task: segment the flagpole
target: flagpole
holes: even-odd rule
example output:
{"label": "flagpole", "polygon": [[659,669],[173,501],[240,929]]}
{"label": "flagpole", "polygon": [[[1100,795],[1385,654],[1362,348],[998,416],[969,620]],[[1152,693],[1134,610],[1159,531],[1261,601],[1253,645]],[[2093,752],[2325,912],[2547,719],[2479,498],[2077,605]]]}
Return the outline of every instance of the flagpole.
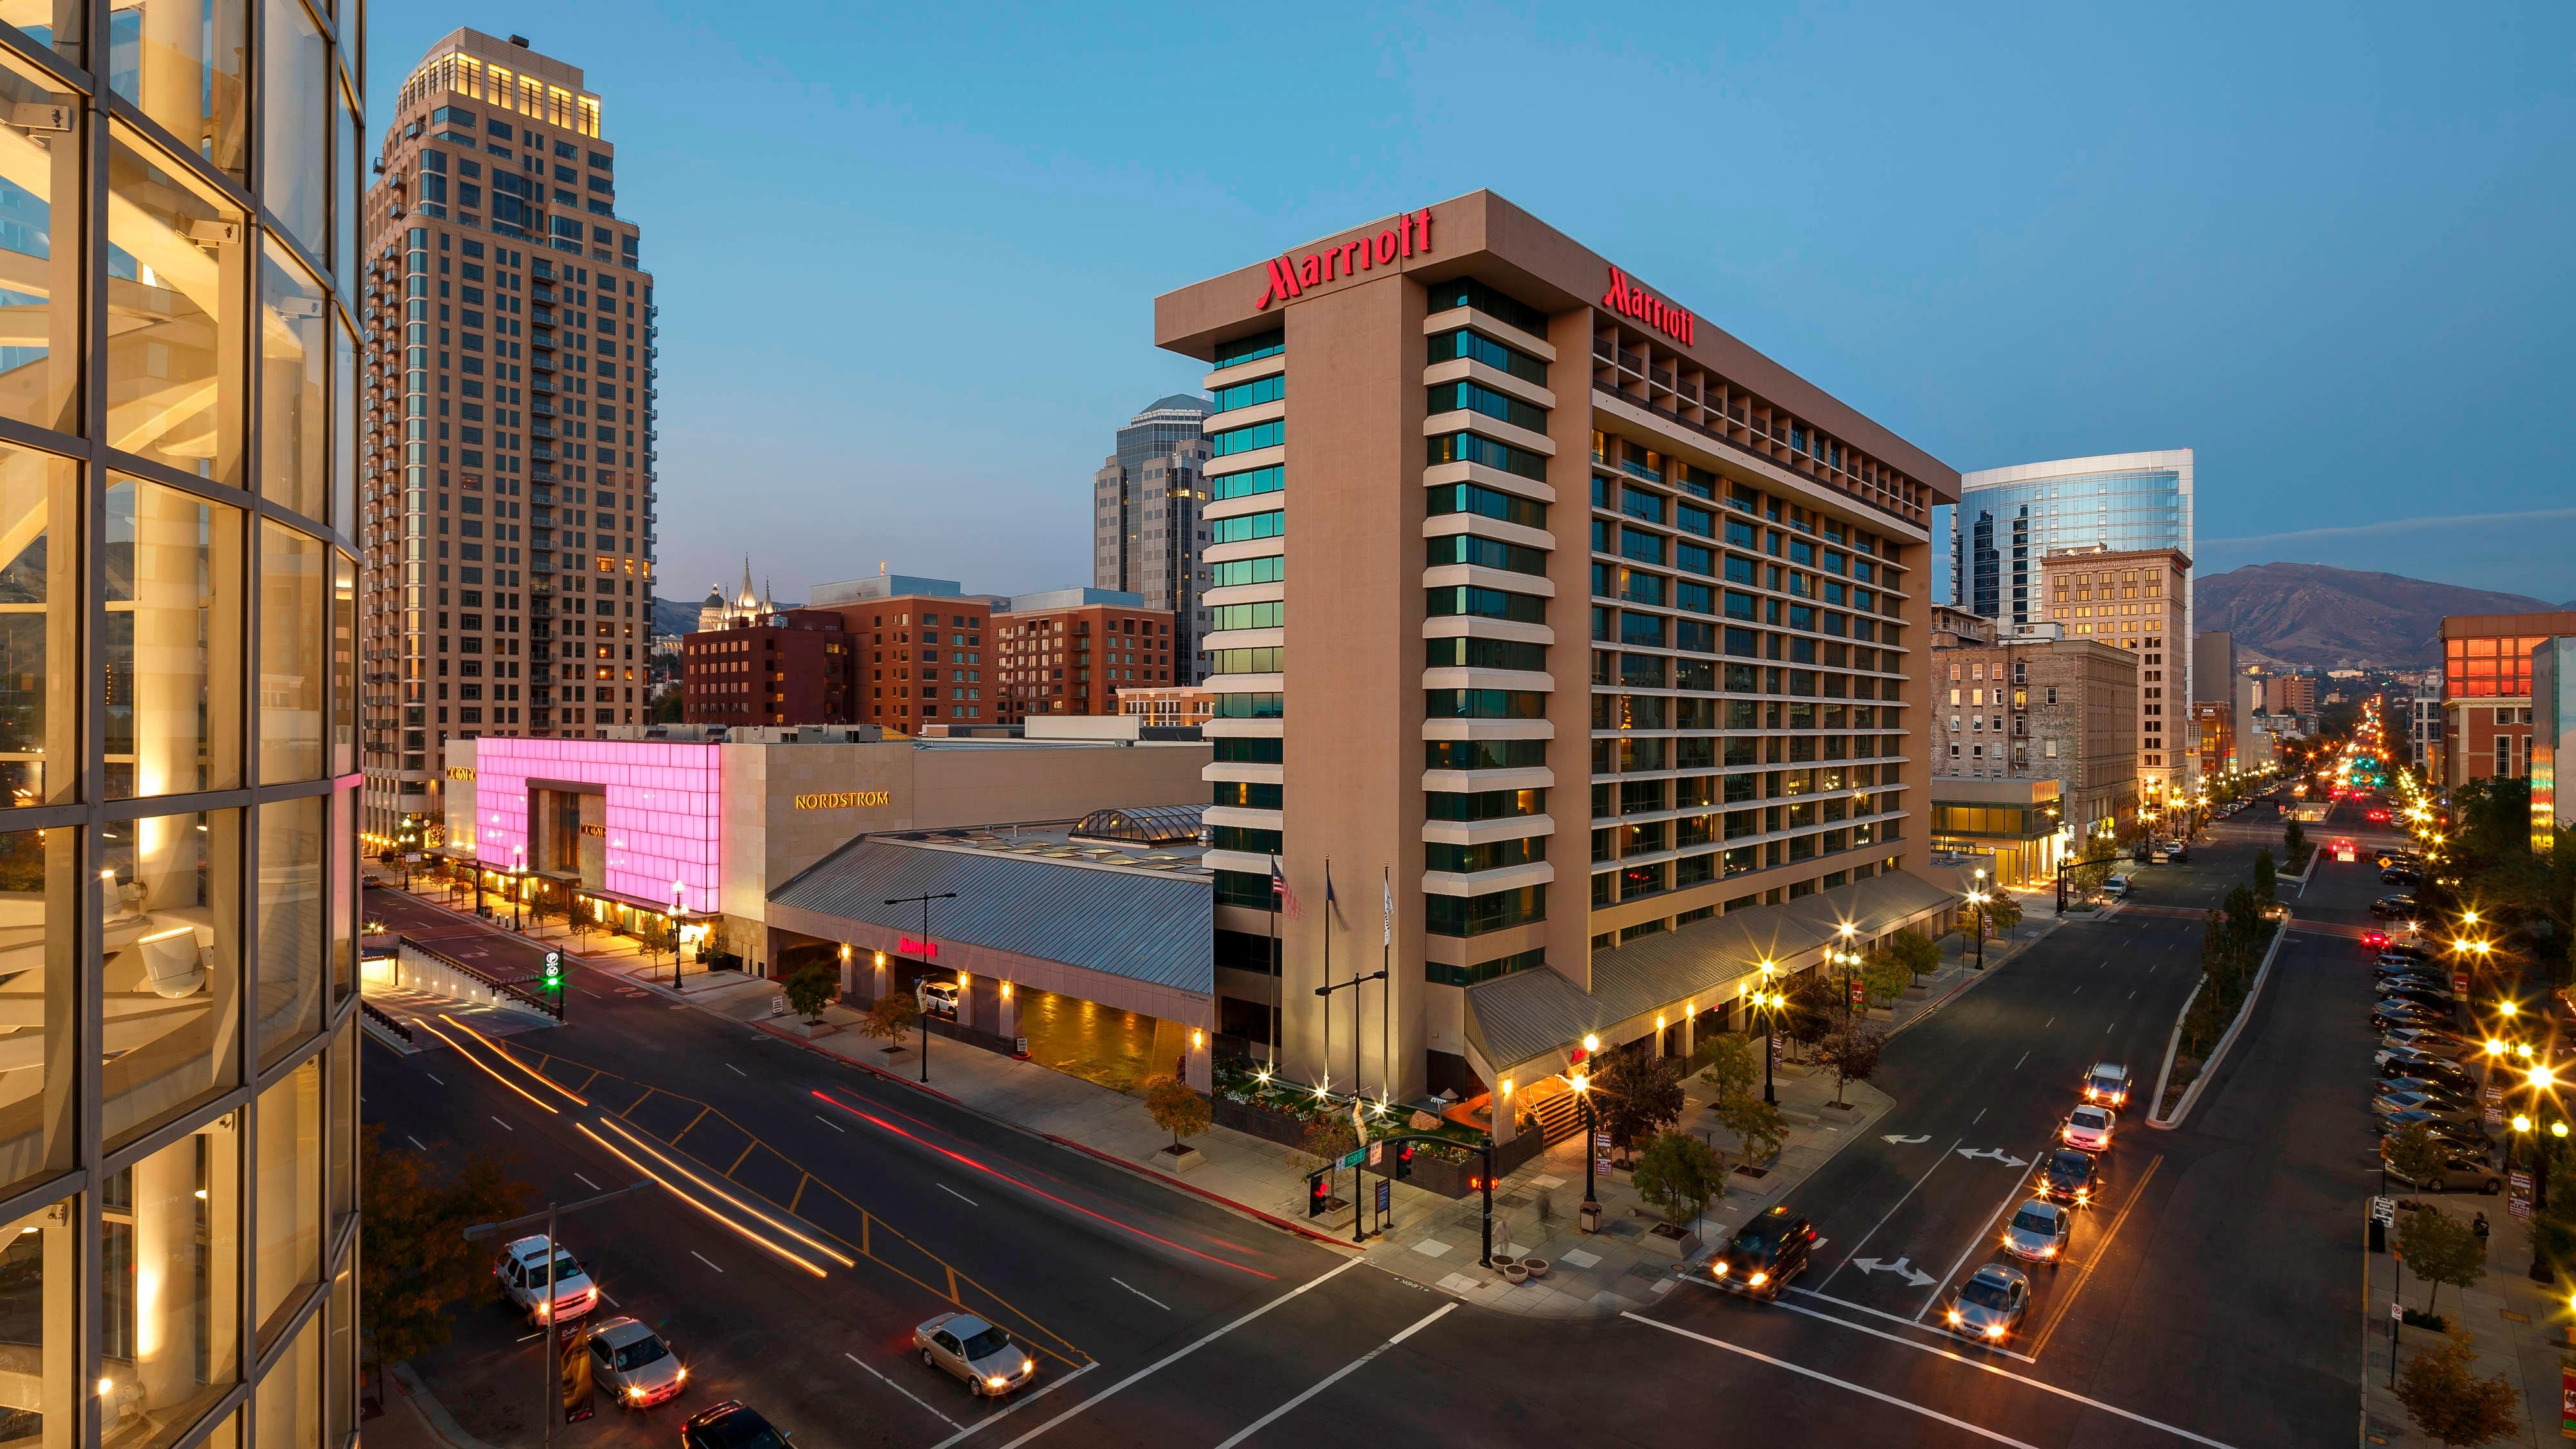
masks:
{"label": "flagpole", "polygon": [[1381,1103],[1391,1101],[1391,1087],[1388,1079],[1391,1068],[1391,952],[1392,918],[1391,867],[1382,867],[1381,1068]]}
{"label": "flagpole", "polygon": [[1317,1084],[1320,1092],[1329,1095],[1330,1039],[1330,1012],[1329,993],[1333,983],[1330,955],[1331,921],[1333,903],[1329,860],[1327,856],[1325,863],[1326,889],[1324,900],[1325,909],[1321,924],[1323,943],[1323,972],[1325,979],[1324,1041],[1321,1062],[1321,1079]]}
{"label": "flagpole", "polygon": [[1267,913],[1268,943],[1265,963],[1272,980],[1273,1009],[1268,1054],[1271,1073],[1275,1078],[1279,1069],[1280,1003],[1283,985],[1277,938],[1278,915],[1283,906],[1278,863],[1274,856],[1271,862],[1273,881]]}

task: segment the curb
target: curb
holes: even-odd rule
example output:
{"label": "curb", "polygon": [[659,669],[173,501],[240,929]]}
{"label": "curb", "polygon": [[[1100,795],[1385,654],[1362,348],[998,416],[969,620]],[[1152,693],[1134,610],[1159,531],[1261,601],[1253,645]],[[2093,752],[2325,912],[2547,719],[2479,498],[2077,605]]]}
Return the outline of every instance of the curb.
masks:
{"label": "curb", "polygon": [[[2145,1119],[2148,1126],[2162,1130],[2177,1130],[2199,1099],[2200,1093],[2215,1073],[2252,1014],[2280,950],[2290,932],[2291,918],[2285,915],[2243,1002],[2230,1025],[2213,1048],[2169,1120],[2158,1120],[2153,1106]],[[2166,1063],[2159,1076],[2158,1104],[2178,1041],[2182,1018],[2178,1014],[2174,1038],[2169,1043]]]}
{"label": "curb", "polygon": [[418,1415],[429,1435],[455,1449],[492,1449],[489,1445],[464,1431],[451,1414],[428,1390],[406,1359],[388,1366],[390,1374],[403,1389],[405,1405]]}
{"label": "curb", "polygon": [[[824,1057],[830,1061],[866,1072],[887,1081],[907,1087],[961,1109],[1025,1131],[1029,1130],[967,1104],[923,1082],[891,1072],[881,1067],[839,1054],[817,1044],[809,1039],[789,1034],[762,1021],[741,1022],[708,1010],[708,1015],[736,1024],[749,1026],[756,1031]],[[960,1050],[977,1050],[961,1043]]]}
{"label": "curb", "polygon": [[[1044,1140],[1078,1151],[1154,1183],[1183,1190],[1212,1203],[1325,1245],[1351,1249],[1355,1246],[1346,1240],[1320,1232],[1179,1179],[1151,1171],[1098,1148],[1051,1133],[1036,1132]],[[1360,1256],[1365,1256],[1364,1244]]]}
{"label": "curb", "polygon": [[2064,922],[2064,917],[2052,917],[2050,924],[2016,945],[2012,954],[1983,971],[1972,971],[1968,982],[1891,1029],[1882,1040],[1892,1041],[1973,989],[2056,929]]}

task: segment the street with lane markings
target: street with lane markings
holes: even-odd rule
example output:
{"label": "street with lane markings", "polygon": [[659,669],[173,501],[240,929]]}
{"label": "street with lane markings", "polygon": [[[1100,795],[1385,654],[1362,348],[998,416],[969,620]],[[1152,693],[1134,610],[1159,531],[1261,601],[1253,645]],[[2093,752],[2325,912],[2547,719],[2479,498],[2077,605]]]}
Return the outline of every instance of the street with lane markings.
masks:
{"label": "street with lane markings", "polygon": [[[2365,962],[2348,938],[2295,932],[2243,1036],[2180,1131],[2150,1130],[2142,1118],[2168,1033],[2198,971],[2198,913],[2249,871],[2253,842],[2222,839],[2185,864],[2140,870],[2136,909],[2062,924],[1890,1045],[1876,1079],[1898,1105],[1789,1197],[1822,1235],[1812,1273],[1778,1304],[1756,1304],[1679,1277],[1645,1310],[1587,1321],[1520,1318],[1470,1306],[1364,1261],[790,1043],[587,969],[573,973],[568,1026],[489,1042],[456,1031],[415,1057],[368,1045],[366,1120],[439,1157],[496,1146],[545,1197],[567,1202],[647,1176],[664,1185],[569,1221],[564,1237],[622,1311],[660,1328],[692,1366],[691,1390],[667,1406],[557,1431],[563,1444],[667,1442],[681,1416],[728,1396],[752,1402],[808,1446],[1233,1445],[1371,1441],[1689,1445],[1771,1423],[1823,1442],[1875,1445],[2274,1445],[2349,1433],[2357,1391],[2347,1328],[2358,1305],[2350,1205],[2367,1183]],[[2140,1084],[2108,1154],[2103,1200],[2079,1212],[2068,1263],[2040,1273],[2029,1328],[2007,1353],[1959,1343],[1937,1330],[1937,1303],[1989,1257],[2090,1063],[2125,1060]],[[415,1365],[467,1430],[493,1444],[533,1444],[543,1368],[528,1328],[494,1302],[462,1314],[455,1341]],[[1004,1323],[1042,1362],[1037,1390],[993,1404],[924,1366],[909,1348],[912,1325],[957,1305]],[[369,912],[504,972],[534,968],[533,943],[380,890]],[[2291,901],[2303,920],[2358,921],[2376,882],[2347,866]]]}

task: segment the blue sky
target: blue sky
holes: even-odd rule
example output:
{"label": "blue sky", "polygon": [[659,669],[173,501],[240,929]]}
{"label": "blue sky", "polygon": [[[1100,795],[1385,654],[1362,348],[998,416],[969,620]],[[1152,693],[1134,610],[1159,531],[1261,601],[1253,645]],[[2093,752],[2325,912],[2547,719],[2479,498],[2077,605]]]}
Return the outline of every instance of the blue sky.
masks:
{"label": "blue sky", "polygon": [[2576,490],[2570,489],[2567,239],[2576,221],[2576,22],[2564,4],[2422,7],[2160,6],[2110,16],[2051,6],[874,6],[786,0],[754,7],[591,0],[513,5],[372,6],[378,116],[426,45],[458,23],[508,35],[585,68],[619,152],[620,204],[641,224],[662,310],[661,592],[687,598],[751,561],[786,596],[887,564],[1000,593],[1088,582],[1088,483],[1120,421],[1200,371],[1151,347],[1152,296],[1340,227],[1484,186],[1504,194],[1961,469],[2155,447],[2197,448],[2203,572],[2288,558],[2576,599]]}

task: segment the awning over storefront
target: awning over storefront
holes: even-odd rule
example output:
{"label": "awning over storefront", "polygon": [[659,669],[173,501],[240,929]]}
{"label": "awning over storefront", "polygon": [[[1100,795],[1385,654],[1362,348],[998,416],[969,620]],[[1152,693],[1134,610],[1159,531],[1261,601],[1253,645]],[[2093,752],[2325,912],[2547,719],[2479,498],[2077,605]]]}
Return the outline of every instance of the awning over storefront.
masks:
{"label": "awning over storefront", "polygon": [[1892,871],[1780,905],[1746,908],[1592,954],[1592,991],[1588,994],[1554,970],[1530,969],[1467,988],[1466,1033],[1475,1052],[1497,1073],[1561,1052],[1591,1032],[1616,1045],[1619,1027],[1688,1004],[1704,1011],[1734,998],[1764,958],[1787,970],[1802,969],[1827,947],[1843,940],[1842,924],[1853,925],[1855,940],[1865,943],[1954,907],[1959,896],[1904,871]]}

